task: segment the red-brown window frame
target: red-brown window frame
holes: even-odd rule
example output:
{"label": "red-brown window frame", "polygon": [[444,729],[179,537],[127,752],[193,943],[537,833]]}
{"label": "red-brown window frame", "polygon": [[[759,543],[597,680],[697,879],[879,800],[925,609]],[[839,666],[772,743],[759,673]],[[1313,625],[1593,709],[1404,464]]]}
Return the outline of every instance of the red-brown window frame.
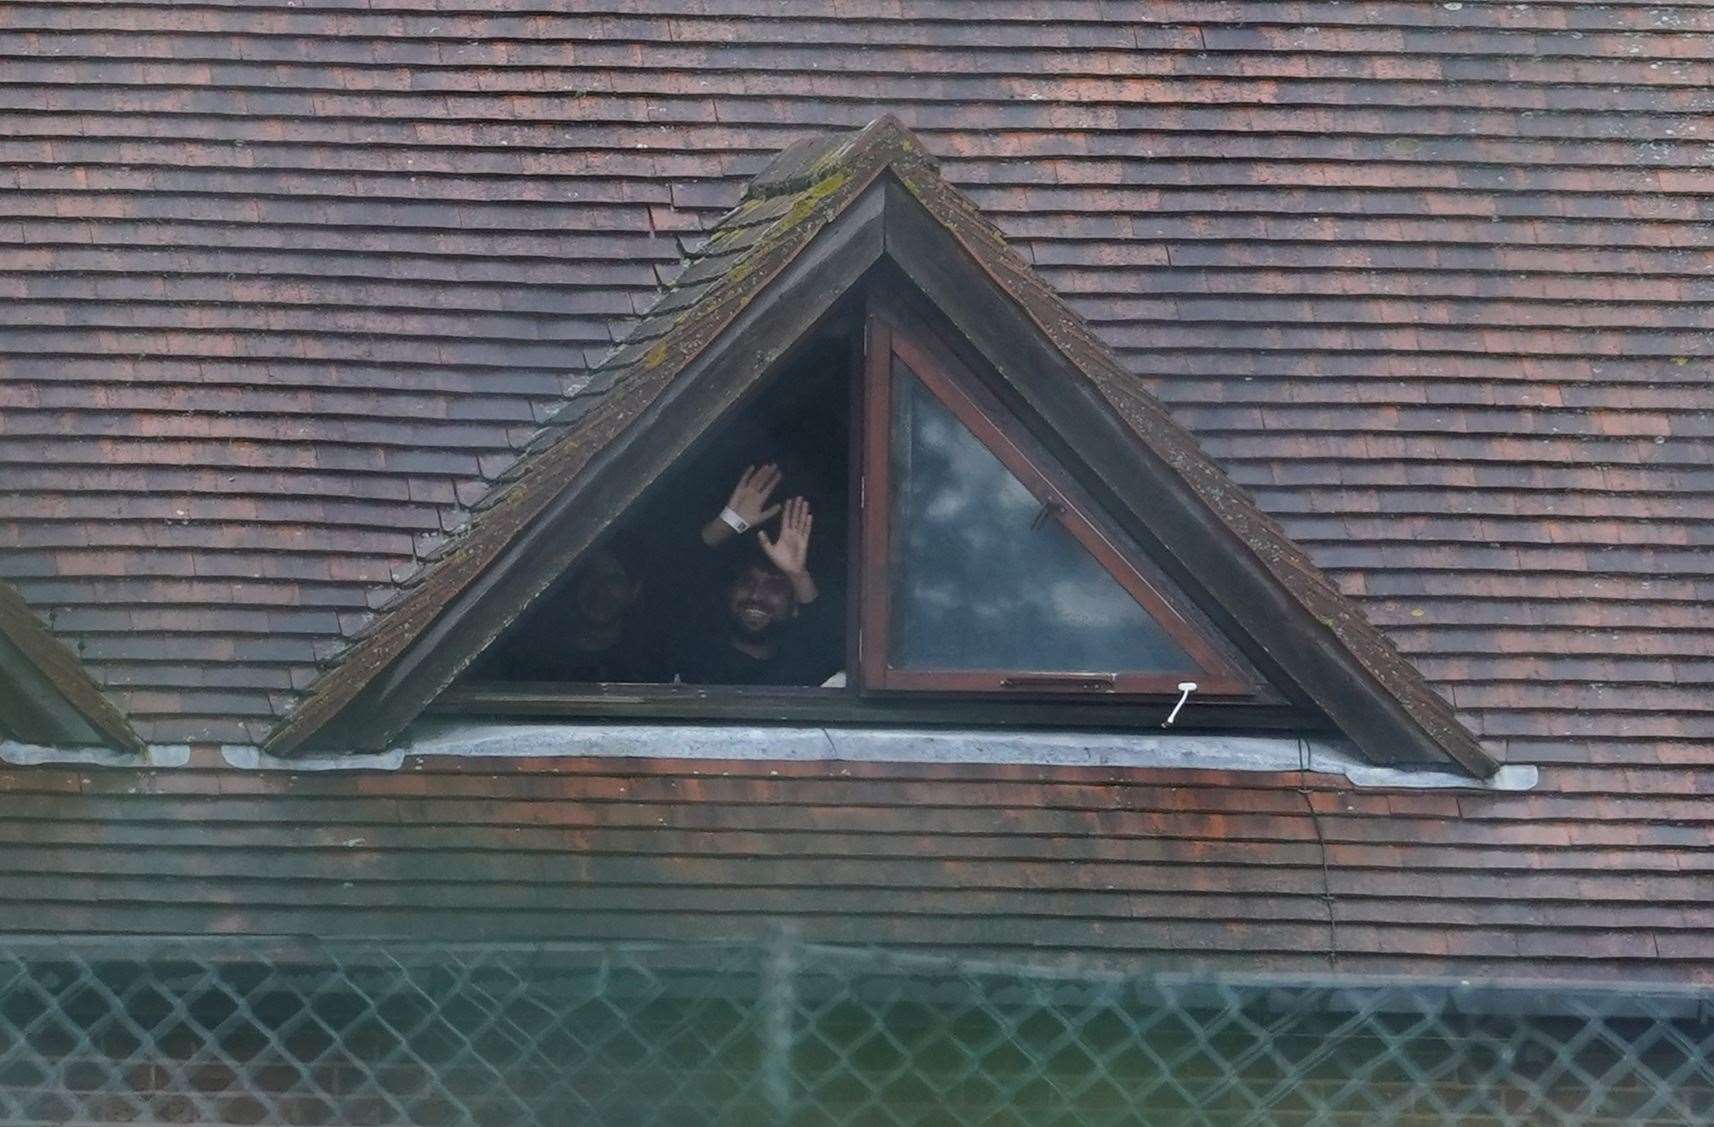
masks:
{"label": "red-brown window frame", "polygon": [[[1200,695],[1250,696],[1256,690],[1170,603],[1105,533],[1082,513],[1062,469],[1044,452],[1030,453],[1028,440],[977,398],[978,380],[952,358],[922,347],[873,309],[866,320],[859,426],[861,455],[854,468],[861,485],[853,507],[859,522],[855,559],[860,571],[850,589],[858,593],[859,605],[855,614],[858,682],[863,690],[918,692],[1059,693],[1155,696],[1176,694],[1181,681],[1195,681]],[[891,622],[890,555],[891,513],[892,361],[895,354],[948,410],[1031,492],[1044,507],[1167,632],[1198,667],[1190,672],[1149,674],[1099,670],[1075,673],[1006,669],[978,670],[904,670],[889,665]]]}

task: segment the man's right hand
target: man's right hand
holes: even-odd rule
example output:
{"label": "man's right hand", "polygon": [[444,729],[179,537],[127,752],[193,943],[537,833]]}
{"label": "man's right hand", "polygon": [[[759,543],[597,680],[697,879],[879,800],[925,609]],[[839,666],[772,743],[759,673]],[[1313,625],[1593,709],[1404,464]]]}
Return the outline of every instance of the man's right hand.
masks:
{"label": "man's right hand", "polygon": [[776,463],[769,463],[759,467],[749,466],[741,475],[726,505],[752,528],[765,522],[781,510],[779,503],[767,508],[767,501],[782,481],[783,476]]}
{"label": "man's right hand", "polygon": [[[776,463],[747,467],[741,475],[725,506],[747,525],[752,528],[770,519],[780,511],[780,504],[768,505],[769,498],[782,482],[783,475]],[[717,514],[702,529],[702,540],[711,547],[730,539],[737,532]]]}

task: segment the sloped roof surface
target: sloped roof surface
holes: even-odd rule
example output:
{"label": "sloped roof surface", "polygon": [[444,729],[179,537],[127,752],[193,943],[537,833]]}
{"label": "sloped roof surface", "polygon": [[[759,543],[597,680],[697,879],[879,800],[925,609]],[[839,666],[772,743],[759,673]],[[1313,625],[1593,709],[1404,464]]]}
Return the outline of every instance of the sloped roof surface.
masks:
{"label": "sloped roof surface", "polygon": [[1706,864],[1714,806],[1687,797],[1612,799],[1610,773],[1561,770],[1554,794],[1354,793],[1339,776],[1195,771],[566,758],[521,760],[429,757],[394,775],[234,770],[199,752],[193,768],[140,774],[64,767],[0,768],[9,815],[0,825],[11,931],[121,934],[274,934],[435,939],[677,940],[758,933],[791,916],[809,941],[888,944],[948,954],[1291,973],[1338,972],[1714,981],[1713,875]]}
{"label": "sloped roof surface", "polygon": [[316,931],[671,936],[817,909],[809,934],[914,942],[969,934],[1112,952],[1225,950],[1239,965],[1358,966],[1536,974],[1714,975],[1709,841],[1714,733],[1714,441],[1712,437],[1714,11],[1701,4],[1172,2],[629,3],[351,6],[13,4],[0,8],[0,257],[1,569],[152,739],[260,739],[444,528],[455,527],[770,157],[791,141],[894,111],[1120,356],[1444,692],[1472,728],[1544,773],[1529,795],[1359,794],[1336,780],[1164,773],[815,767],[768,775],[734,764],[458,761],[382,776],[224,770],[205,748],[180,772],[7,768],[4,840],[15,917],[42,931]]}
{"label": "sloped roof surface", "polygon": [[1700,4],[897,4],[740,4],[418,5],[404,0],[381,11],[337,5],[17,4],[0,13],[6,131],[4,378],[4,570],[153,738],[259,739],[420,553],[463,518],[543,418],[606,350],[768,156],[799,137],[895,111],[1178,416],[1438,683],[1476,731],[1522,758],[1670,758],[1711,733],[1710,468],[1711,178],[1704,129],[1714,102],[1714,14]]}

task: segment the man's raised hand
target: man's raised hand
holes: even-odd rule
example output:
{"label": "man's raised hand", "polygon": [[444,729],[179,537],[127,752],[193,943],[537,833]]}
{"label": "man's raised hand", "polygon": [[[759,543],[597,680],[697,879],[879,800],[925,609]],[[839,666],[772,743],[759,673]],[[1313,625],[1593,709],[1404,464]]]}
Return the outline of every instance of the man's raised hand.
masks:
{"label": "man's raised hand", "polygon": [[782,509],[780,505],[767,506],[767,501],[783,479],[782,473],[776,463],[768,463],[761,466],[750,466],[742,473],[727,503],[727,507],[735,513],[748,525],[753,527],[770,519]]}
{"label": "man's raised hand", "polygon": [[807,554],[813,520],[808,503],[803,497],[795,497],[785,502],[778,539],[770,539],[766,531],[759,532],[758,537],[762,550],[780,571],[789,576],[805,573]]}
{"label": "man's raised hand", "polygon": [[779,504],[768,506],[767,501],[784,477],[775,463],[768,463],[760,466],[752,465],[744,470],[730,496],[725,509],[707,522],[702,529],[701,538],[708,547],[717,547],[734,536],[770,519],[782,510]]}
{"label": "man's raised hand", "polygon": [[796,601],[800,604],[815,602],[819,592],[807,569],[807,557],[813,521],[809,503],[803,497],[795,497],[785,502],[778,536],[772,540],[765,531],[758,532],[759,545],[770,561],[791,580]]}

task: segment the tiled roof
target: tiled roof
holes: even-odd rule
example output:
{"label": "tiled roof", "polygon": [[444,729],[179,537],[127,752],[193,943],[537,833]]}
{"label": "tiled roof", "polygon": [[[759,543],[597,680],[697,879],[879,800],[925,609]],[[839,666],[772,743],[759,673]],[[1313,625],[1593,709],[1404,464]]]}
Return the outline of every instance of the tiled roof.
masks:
{"label": "tiled roof", "polygon": [[[854,867],[895,848],[923,862],[900,880],[973,891],[961,907],[1073,918],[1065,943],[1104,934],[1089,903],[1029,898],[1078,879],[1078,850],[1122,848],[1131,863],[1176,850],[1203,866],[1260,845],[1246,876],[1304,899],[1103,900],[1136,920],[1114,944],[1170,946],[1172,919],[1224,920],[1233,950],[1303,953],[1329,937],[1280,922],[1340,896],[1338,942],[1367,945],[1371,964],[1710,975],[1708,794],[1714,793],[1714,219],[1714,9],[1699,3],[934,2],[592,0],[574,7],[390,0],[384,10],[309,0],[300,5],[14,4],[0,8],[0,463],[0,569],[151,740],[260,740],[426,552],[481,498],[772,155],[792,141],[894,112],[1135,373],[1423,671],[1481,737],[1544,771],[1530,795],[1357,794],[1335,784],[1123,777],[1108,791],[1064,793],[969,773],[954,802],[905,769],[834,787],[756,778],[742,803],[684,763],[659,768],[684,800],[645,809],[617,778],[567,794],[500,768],[460,791],[471,764],[387,776],[8,770],[8,841],[21,843],[11,903],[44,930],[183,927],[264,930],[339,914],[355,927],[415,918],[473,927],[500,870],[450,867],[496,848],[587,849],[590,882],[654,882],[660,915],[624,919],[547,906],[531,927],[663,933],[698,908],[767,884],[823,897],[852,934],[862,905],[901,934],[938,923],[825,890]],[[372,888],[340,892],[334,855],[373,834]],[[1056,868],[972,866],[963,848],[1015,859],[1051,845]],[[806,860],[754,867],[774,844]],[[171,804],[138,789],[202,789]],[[722,864],[636,860],[650,850]],[[317,852],[287,853],[312,822]],[[503,786],[542,796],[495,803]]]}
{"label": "tiled roof", "polygon": [[1615,796],[1611,773],[1560,767],[1544,772],[1550,794],[1354,793],[1340,776],[1177,770],[562,758],[539,759],[425,758],[394,774],[235,770],[200,752],[190,768],[143,773],[68,767],[0,768],[8,812],[0,831],[9,930],[15,933],[254,934],[454,940],[669,940],[756,935],[790,917],[808,940],[912,947],[947,954],[1294,974],[1333,972],[1714,982],[1714,874],[1708,866],[1714,804],[1687,796],[1714,778],[1710,770],[1655,771],[1656,792]]}
{"label": "tiled roof", "polygon": [[1714,14],[1702,5],[1174,3],[1124,9],[1091,3],[900,4],[864,17],[848,6],[604,3],[561,14],[543,8],[18,4],[0,14],[7,176],[0,225],[7,255],[1,566],[151,738],[260,739],[421,551],[440,540],[633,317],[769,155],[804,135],[895,111],[1154,391],[1433,676],[1479,732],[1528,756],[1583,758],[1590,741],[1644,761],[1710,735],[1714,639],[1698,606],[1710,596],[1708,376],[1714,277],[1706,113],[1714,107]]}
{"label": "tiled roof", "polygon": [[736,5],[591,5],[591,12],[154,6],[11,5],[2,18],[9,176],[0,231],[16,269],[6,277],[4,569],[153,738],[258,739],[420,551],[437,541],[611,342],[768,155],[805,133],[895,111],[945,159],[945,175],[972,195],[1219,457],[1430,671],[1480,732],[1529,754],[1578,755],[1579,739],[1619,738],[1646,749],[1709,736],[1713,637],[1697,608],[1714,583],[1701,502],[1713,485],[1707,383],[1714,262],[1706,137],[1714,15],[1700,5],[1153,4],[1131,16],[1099,4],[890,5],[872,19],[823,5],[764,5],[768,18],[743,18]]}

